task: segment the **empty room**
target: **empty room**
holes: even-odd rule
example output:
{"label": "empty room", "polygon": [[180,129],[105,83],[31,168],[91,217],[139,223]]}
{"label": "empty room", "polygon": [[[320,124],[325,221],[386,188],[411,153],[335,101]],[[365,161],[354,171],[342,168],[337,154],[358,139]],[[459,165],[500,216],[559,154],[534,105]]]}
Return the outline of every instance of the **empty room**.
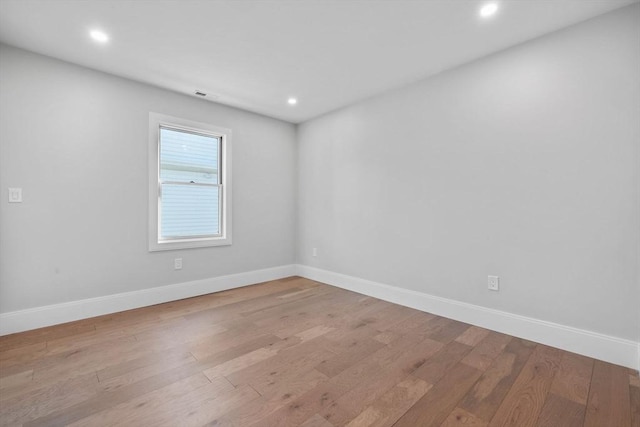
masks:
{"label": "empty room", "polygon": [[424,427],[429,426],[640,427],[640,0],[0,0],[0,426]]}

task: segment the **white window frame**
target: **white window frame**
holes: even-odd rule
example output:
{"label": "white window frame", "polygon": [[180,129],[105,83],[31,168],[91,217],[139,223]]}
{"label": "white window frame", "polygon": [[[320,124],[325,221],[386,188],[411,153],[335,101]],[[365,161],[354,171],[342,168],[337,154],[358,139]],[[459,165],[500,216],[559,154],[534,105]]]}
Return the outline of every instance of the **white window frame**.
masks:
{"label": "white window frame", "polygon": [[[156,251],[218,246],[232,245],[232,214],[231,159],[231,129],[224,128],[208,124],[156,113],[149,112],[149,140],[148,151],[149,162],[148,166],[149,172],[148,248],[151,252]],[[219,174],[221,191],[220,204],[220,235],[214,236],[161,239],[160,234],[161,197],[160,164],[160,126],[188,132],[197,133],[219,138],[220,142],[219,162],[220,166]]]}

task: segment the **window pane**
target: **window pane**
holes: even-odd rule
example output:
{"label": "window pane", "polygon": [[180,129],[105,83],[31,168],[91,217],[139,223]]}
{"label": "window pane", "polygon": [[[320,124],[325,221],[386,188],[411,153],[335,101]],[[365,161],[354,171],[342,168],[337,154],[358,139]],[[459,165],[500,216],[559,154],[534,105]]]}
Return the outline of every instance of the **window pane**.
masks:
{"label": "window pane", "polygon": [[218,174],[219,138],[211,136],[202,135],[160,127],[160,181],[188,182],[218,184]]}
{"label": "window pane", "polygon": [[219,216],[219,186],[203,186],[184,184],[162,184],[161,203],[161,238],[220,235]]}

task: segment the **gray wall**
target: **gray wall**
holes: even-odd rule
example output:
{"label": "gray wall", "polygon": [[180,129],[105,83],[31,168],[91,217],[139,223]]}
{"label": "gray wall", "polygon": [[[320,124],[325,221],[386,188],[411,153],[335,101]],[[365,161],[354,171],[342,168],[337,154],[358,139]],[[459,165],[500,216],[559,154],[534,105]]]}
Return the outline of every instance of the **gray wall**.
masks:
{"label": "gray wall", "polygon": [[[6,46],[0,46],[0,266],[0,313],[10,311],[289,264],[295,262],[296,172],[295,126],[290,124],[126,80]],[[147,249],[147,185],[148,115],[152,111],[233,129],[233,246],[151,253]],[[24,204],[7,204],[7,187],[23,187]],[[183,257],[184,270],[173,271],[174,257]]]}
{"label": "gray wall", "polygon": [[[369,100],[300,125],[299,130],[299,207],[298,254],[300,263],[374,281],[637,341],[640,321],[639,249],[640,45],[640,6],[635,5],[516,47],[396,91]],[[494,294],[486,288],[489,274],[501,276],[501,291]],[[318,247],[318,257],[312,257],[312,247]]]}

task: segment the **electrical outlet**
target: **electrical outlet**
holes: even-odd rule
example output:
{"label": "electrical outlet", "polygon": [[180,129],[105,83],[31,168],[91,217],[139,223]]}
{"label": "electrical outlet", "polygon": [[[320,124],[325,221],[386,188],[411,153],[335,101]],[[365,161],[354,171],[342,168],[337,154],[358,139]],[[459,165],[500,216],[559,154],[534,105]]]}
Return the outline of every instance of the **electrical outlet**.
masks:
{"label": "electrical outlet", "polygon": [[174,259],[174,270],[181,270],[182,268],[182,258],[178,258]]}
{"label": "electrical outlet", "polygon": [[10,203],[22,203],[22,188],[9,188],[8,191],[8,196],[9,194],[8,201]]}
{"label": "electrical outlet", "polygon": [[317,257],[317,248],[313,248],[312,251],[312,255],[313,257]]}
{"label": "electrical outlet", "polygon": [[490,276],[492,275],[488,276],[488,289],[491,290],[495,291],[499,291],[499,277],[497,276]]}

